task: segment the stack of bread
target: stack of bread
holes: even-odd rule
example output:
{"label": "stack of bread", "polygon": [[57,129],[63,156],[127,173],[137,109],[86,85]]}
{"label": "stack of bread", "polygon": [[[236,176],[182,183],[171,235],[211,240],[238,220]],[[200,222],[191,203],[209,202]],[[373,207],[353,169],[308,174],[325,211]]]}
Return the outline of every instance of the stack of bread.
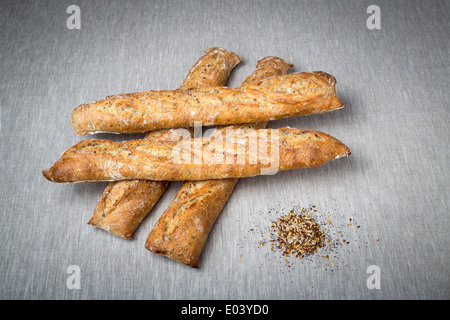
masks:
{"label": "stack of bread", "polygon": [[[198,260],[211,229],[239,179],[264,174],[273,174],[278,171],[314,167],[350,154],[349,148],[337,139],[325,133],[291,128],[265,129],[268,121],[289,117],[332,111],[344,107],[336,95],[334,77],[324,72],[286,73],[293,66],[281,58],[270,56],[258,61],[256,68],[238,88],[225,87],[229,74],[241,60],[238,55],[222,48],[210,48],[193,66],[180,87],[175,90],[162,90],[109,96],[94,102],[78,106],[71,114],[71,122],[77,134],[82,135],[101,132],[116,133],[146,133],[145,138],[123,142],[89,138],[66,150],[50,169],[43,171],[44,177],[53,182],[111,181],[98,202],[89,224],[103,229],[122,238],[129,239],[166,190],[170,181],[185,181],[178,193],[159,219],[148,237],[145,246],[148,250],[193,267],[198,267]],[[192,128],[198,126],[214,126],[209,137],[205,135],[193,136]]]}

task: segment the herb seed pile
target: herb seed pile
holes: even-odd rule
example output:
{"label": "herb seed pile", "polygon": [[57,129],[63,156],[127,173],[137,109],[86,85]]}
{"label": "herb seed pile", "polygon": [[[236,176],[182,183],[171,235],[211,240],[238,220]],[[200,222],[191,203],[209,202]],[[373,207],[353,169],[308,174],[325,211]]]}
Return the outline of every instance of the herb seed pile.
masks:
{"label": "herb seed pile", "polygon": [[[289,201],[290,205],[285,202],[264,212],[270,219],[267,224],[256,224],[249,231],[249,237],[260,237],[256,241],[259,248],[265,247],[271,249],[265,253],[265,258],[270,260],[279,256],[288,268],[294,267],[296,261],[305,261],[311,266],[334,270],[341,267],[344,262],[342,254],[351,254],[353,249],[349,247],[350,241],[355,242],[359,236],[356,232],[360,227],[352,218],[348,217],[348,211],[343,211],[333,197],[331,204],[326,202],[324,206],[333,207],[333,212],[320,210],[315,205],[303,206],[299,205],[296,200]],[[342,221],[337,225],[331,221],[331,216]],[[300,263],[304,270],[308,264]],[[325,262],[318,264],[319,260]],[[285,209],[288,204],[290,209]]]}
{"label": "herb seed pile", "polygon": [[[258,268],[266,268],[268,261],[280,261],[287,269],[281,269],[289,271],[299,267],[306,269],[306,267],[319,268],[324,271],[328,270],[332,271],[344,268],[353,268],[344,257],[367,248],[375,238],[376,243],[381,242],[378,237],[371,239],[374,235],[363,234],[365,241],[361,243],[360,224],[348,215],[352,210],[351,205],[339,204],[333,197],[331,202],[324,201],[325,208],[320,209],[315,205],[302,206],[297,199],[293,200],[288,198],[281,203],[262,212],[257,213],[253,220],[253,226],[243,238],[244,243],[237,243],[243,249],[249,249],[248,253],[253,252],[249,243],[256,243],[259,249],[265,248],[264,258],[267,259]],[[238,257],[242,258],[247,255],[241,253]],[[311,199],[307,198],[307,202],[311,203]],[[349,246],[351,242],[354,246]]]}
{"label": "herb seed pile", "polygon": [[276,220],[272,222],[269,231],[271,239],[269,240],[272,251],[275,249],[281,252],[283,256],[288,257],[303,258],[317,252],[320,248],[325,246],[326,240],[326,235],[312,215],[308,213],[297,213],[291,210],[289,214],[281,216]]}

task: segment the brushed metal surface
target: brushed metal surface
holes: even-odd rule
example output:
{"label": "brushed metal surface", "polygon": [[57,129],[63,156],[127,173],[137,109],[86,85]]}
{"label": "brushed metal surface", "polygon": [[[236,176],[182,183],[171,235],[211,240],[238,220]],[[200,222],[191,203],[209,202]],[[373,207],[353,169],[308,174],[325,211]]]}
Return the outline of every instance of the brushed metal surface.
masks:
{"label": "brushed metal surface", "polygon": [[[369,30],[366,25],[370,1],[221,1],[76,1],[81,11],[81,29],[70,30],[66,27],[68,1],[2,1],[0,13],[0,70],[1,140],[0,298],[5,299],[442,299],[450,298],[449,183],[449,54],[448,1],[377,1],[381,14],[381,29]],[[41,175],[66,149],[82,139],[101,137],[117,140],[141,137],[137,135],[104,135],[77,137],[70,124],[70,111],[80,104],[112,94],[178,87],[191,66],[204,50],[213,46],[222,46],[237,53],[243,60],[230,77],[228,86],[237,86],[254,68],[258,60],[267,55],[278,56],[294,64],[294,71],[322,70],[336,76],[338,95],[346,105],[344,109],[327,114],[281,120],[269,123],[272,128],[287,126],[324,131],[340,139],[352,149],[352,155],[317,168],[287,172],[241,180],[213,228],[202,255],[199,269],[193,269],[147,251],[144,244],[150,230],[176,193],[180,183],[174,183],[137,231],[133,240],[123,240],[86,224],[106,183],[52,184]],[[315,255],[310,259],[292,261],[289,268],[281,255],[257,244],[270,221],[292,207],[316,205],[323,218],[331,221],[330,232],[350,243],[335,248],[328,260]],[[69,289],[66,284],[69,265],[80,266],[80,289]],[[370,265],[379,266],[381,289],[369,289],[367,285]]]}

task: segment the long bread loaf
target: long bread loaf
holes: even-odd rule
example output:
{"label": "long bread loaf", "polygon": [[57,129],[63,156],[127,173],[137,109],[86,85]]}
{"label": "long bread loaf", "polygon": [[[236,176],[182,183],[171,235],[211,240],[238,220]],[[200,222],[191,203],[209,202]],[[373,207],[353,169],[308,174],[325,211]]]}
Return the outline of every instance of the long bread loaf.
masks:
{"label": "long bread loaf", "polygon": [[178,90],[194,90],[217,87],[221,87],[225,85],[231,72],[235,67],[235,66],[241,62],[241,58],[235,53],[223,48],[213,47],[205,51],[205,55],[200,58],[192,67]]}
{"label": "long bread loaf", "polygon": [[204,138],[186,139],[182,141],[150,141],[143,139],[121,142],[115,142],[108,140],[84,140],[67,150],[50,169],[43,171],[43,175],[49,180],[55,182],[112,181],[132,179],[171,181],[202,180],[247,177],[272,172],[318,166],[336,158],[350,154],[350,149],[338,140],[327,134],[317,131],[310,131],[285,127],[280,129],[258,129],[249,134],[239,130],[226,130],[226,137],[221,139],[217,136],[213,138]]}
{"label": "long bread loaf", "polygon": [[[136,229],[158,201],[168,187],[169,182],[165,181],[137,180],[112,181],[105,190],[96,206],[93,214],[88,224],[92,225],[105,230],[114,235],[127,239],[132,237]],[[239,56],[229,51],[222,48],[209,48],[205,53],[192,67],[178,90],[189,90],[201,88],[218,87],[225,85],[231,71],[241,60]],[[166,129],[150,131],[144,139],[151,140],[171,140],[172,130]]]}
{"label": "long bread loaf", "polygon": [[[188,181],[184,183],[169,206],[164,212],[155,225],[148,237],[145,246],[150,251],[167,257],[192,267],[198,267],[198,260],[213,225],[223,209],[239,178],[230,178],[228,179],[220,179],[197,181]],[[258,61],[255,71],[245,79],[239,88],[243,88],[274,76],[285,74],[293,65],[277,57],[266,57]],[[247,129],[264,128],[267,122],[255,124],[241,125],[232,125],[236,128]],[[217,130],[226,131],[228,127],[221,127]]]}
{"label": "long bread loaf", "polygon": [[272,77],[266,80],[240,88],[229,88],[225,87],[182,91],[178,90],[170,91],[151,91],[111,96],[92,103],[81,105],[74,109],[71,115],[71,122],[77,134],[81,135],[98,132],[135,133],[165,128],[192,127],[196,121],[205,126],[260,122],[302,115],[327,112],[344,107],[337,97],[335,87],[336,81],[334,77],[321,71],[296,73]]}

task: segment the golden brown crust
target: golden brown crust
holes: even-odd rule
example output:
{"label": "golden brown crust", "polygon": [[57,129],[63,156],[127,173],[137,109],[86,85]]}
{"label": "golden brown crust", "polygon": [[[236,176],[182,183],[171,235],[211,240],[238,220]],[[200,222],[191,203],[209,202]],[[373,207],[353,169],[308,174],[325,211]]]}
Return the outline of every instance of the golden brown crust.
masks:
{"label": "golden brown crust", "polygon": [[[127,239],[131,238],[134,232],[153,207],[164,193],[167,188],[169,183],[164,181],[136,180],[112,181],[104,191],[94,210],[93,215],[87,224],[89,224],[102,229],[117,236]],[[173,136],[173,131],[169,129],[151,131],[146,135],[145,139],[156,141],[170,140]]]}
{"label": "golden brown crust", "polygon": [[[136,180],[112,181],[103,193],[88,224],[92,225],[105,230],[117,236],[128,239],[131,238],[134,232],[142,221],[144,219],[167,189],[169,183],[164,181]],[[205,51],[205,53],[194,65],[189,72],[179,89],[180,90],[187,90],[225,85],[228,77],[231,71],[241,60],[236,54],[222,48],[212,48]],[[152,141],[171,140],[173,131],[169,129],[149,131],[145,138]]]}
{"label": "golden brown crust", "polygon": [[[148,237],[145,246],[150,251],[167,257],[192,267],[198,267],[198,260],[210,231],[232,192],[239,179],[220,179],[201,181],[188,181],[184,183],[171,203],[157,222]],[[287,70],[293,66],[289,63],[277,57],[266,57],[258,62],[255,71],[245,79],[241,86],[243,88],[277,75],[286,74]],[[267,122],[253,124],[225,126],[216,128],[224,132],[230,128],[247,130],[264,128]]]}
{"label": "golden brown crust", "polygon": [[180,90],[185,90],[205,88],[224,86],[231,72],[237,64],[241,62],[241,58],[234,53],[223,48],[213,47],[205,51],[205,55],[198,60],[190,70],[179,89]]}
{"label": "golden brown crust", "polygon": [[119,181],[110,183],[104,192],[94,211],[93,215],[88,223],[89,224],[105,230],[114,235],[127,239],[131,238],[134,232],[142,221],[151,210],[165,191],[170,182],[164,181],[136,180],[128,180],[126,181]]}
{"label": "golden brown crust", "polygon": [[336,81],[334,77],[323,72],[304,72],[271,77],[266,80],[240,88],[215,88],[184,91],[177,90],[169,91],[152,91],[112,96],[89,104],[85,104],[75,108],[71,115],[72,124],[76,132],[81,135],[88,133],[102,132],[135,133],[165,128],[188,127],[193,126],[195,121],[201,121],[204,126],[260,122],[307,114],[328,112],[344,106],[337,97],[335,87]]}
{"label": "golden brown crust", "polygon": [[[55,182],[112,181],[138,179],[164,181],[171,180],[184,181],[247,177],[263,174],[264,170],[271,168],[277,171],[319,166],[333,159],[350,154],[348,147],[338,140],[322,132],[297,129],[287,127],[278,129],[257,129],[250,135],[239,130],[228,130],[225,138],[200,138],[178,141],[150,141],[143,139],[124,142],[115,142],[107,140],[84,140],[67,150],[56,163],[42,174],[49,180]],[[194,152],[203,156],[201,163],[195,163]],[[261,150],[261,146],[267,146],[268,154],[253,151]]]}
{"label": "golden brown crust", "polygon": [[244,89],[250,86],[259,84],[262,81],[272,77],[281,75],[286,74],[289,69],[294,65],[278,57],[268,56],[258,61],[256,66],[256,70],[251,73],[243,82],[239,88]]}
{"label": "golden brown crust", "polygon": [[146,242],[145,247],[154,253],[163,255],[192,267],[198,267],[198,260],[209,233],[213,225],[224,206],[237,183],[238,179],[223,179],[219,180],[193,181],[185,182],[171,204],[163,214],[151,232]]}

